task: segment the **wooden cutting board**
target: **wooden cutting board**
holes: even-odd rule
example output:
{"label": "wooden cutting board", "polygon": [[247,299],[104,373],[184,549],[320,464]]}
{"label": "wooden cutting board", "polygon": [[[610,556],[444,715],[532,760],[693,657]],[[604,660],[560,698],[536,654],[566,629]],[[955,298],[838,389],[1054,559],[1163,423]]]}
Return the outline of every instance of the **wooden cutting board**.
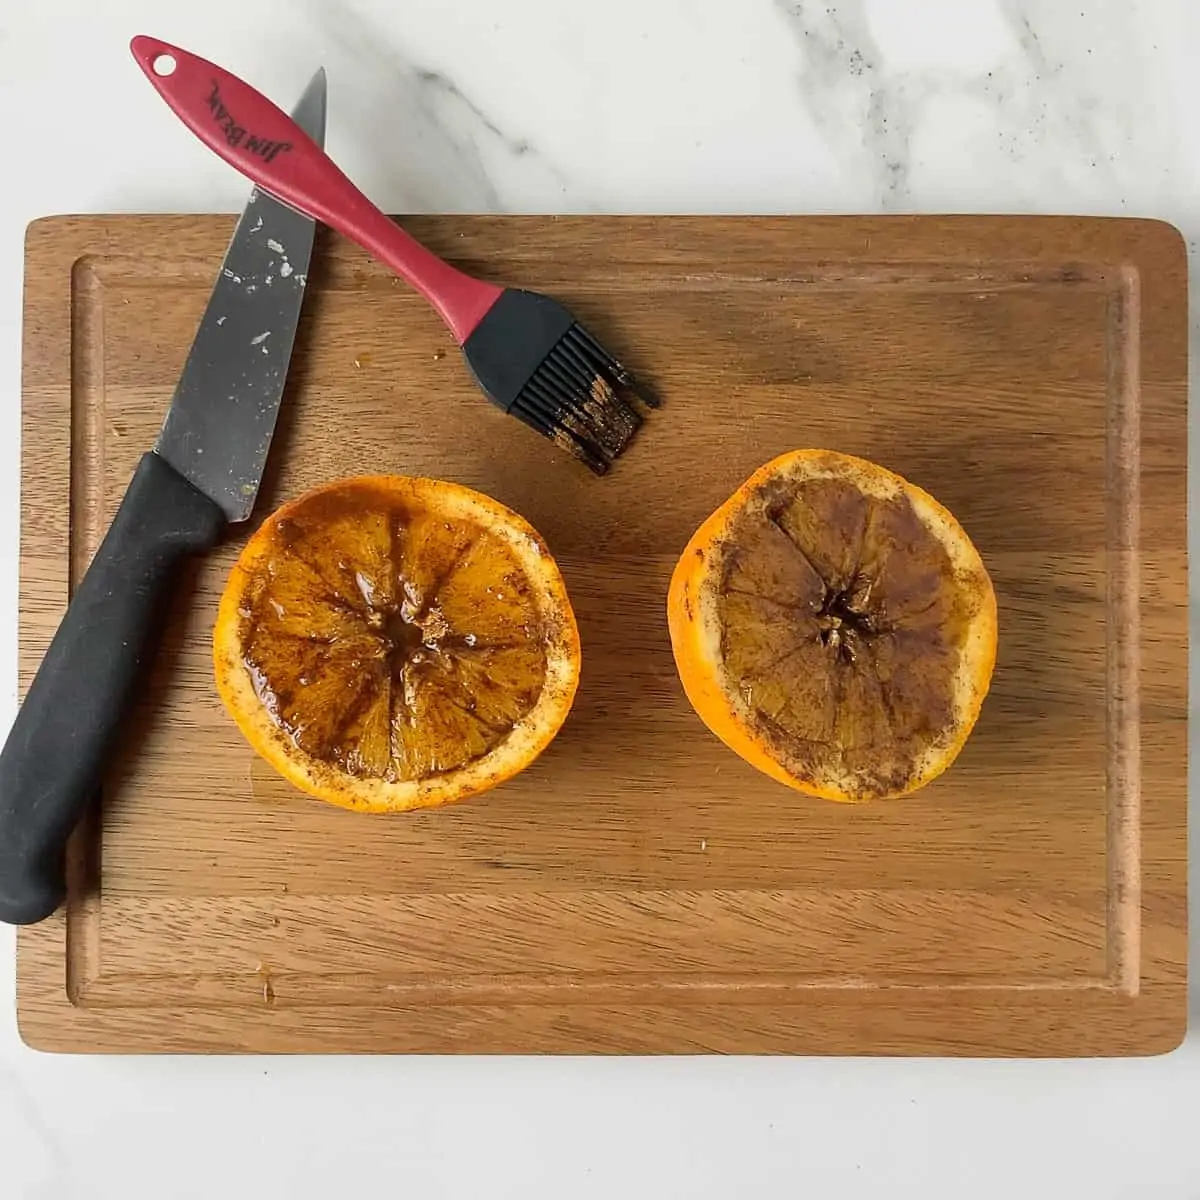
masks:
{"label": "wooden cutting board", "polygon": [[[1053,1055],[1147,1054],[1177,1045],[1186,1026],[1186,257],[1178,233],[1158,222],[1078,219],[892,218],[668,219],[413,218],[412,232],[472,271],[557,294],[659,390],[666,404],[612,476],[598,481],[480,398],[439,322],[413,294],[342,239],[320,239],[286,400],[256,520],[311,485],[356,472],[428,473],[476,487],[513,506],[541,530],[564,568],[585,642],[584,678],[574,713],[535,767],[493,793],[445,809],[387,818],[349,814],[300,795],[259,764],[219,705],[211,681],[209,634],[217,597],[245,530],[187,576],[173,609],[163,650],[104,790],[102,814],[75,839],[66,909],[19,936],[19,1027],[33,1046],[72,1051],[736,1052]],[[974,735],[952,771],[910,799],[859,808],[803,798],[750,769],[708,734],[685,702],[670,657],[663,602],[673,560],[700,520],[761,462],[800,446],[827,446],[876,459],[924,486],[958,515],[981,550],[998,590],[1002,638],[993,687]],[[232,227],[232,216],[50,218],[29,230],[24,366],[21,676],[24,689],[141,453],[153,443]]]}

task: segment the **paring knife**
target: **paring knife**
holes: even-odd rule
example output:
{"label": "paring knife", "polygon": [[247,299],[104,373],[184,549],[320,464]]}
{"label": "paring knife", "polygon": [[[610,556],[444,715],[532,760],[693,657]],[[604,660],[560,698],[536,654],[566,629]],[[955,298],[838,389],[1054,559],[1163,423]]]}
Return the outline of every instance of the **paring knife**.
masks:
{"label": "paring knife", "polygon": [[[99,792],[106,761],[144,665],[152,658],[160,628],[159,617],[177,568],[187,556],[212,548],[226,525],[249,518],[260,483],[284,387],[305,290],[316,223],[264,193],[254,191],[239,220],[154,449],[143,456],[108,531],[75,592],[0,753],[0,919],[11,924],[32,924],[52,914],[65,897],[65,846],[70,833]],[[322,69],[312,79],[292,115],[310,137],[324,144],[326,80]],[[254,139],[217,100],[211,114],[233,136]]]}

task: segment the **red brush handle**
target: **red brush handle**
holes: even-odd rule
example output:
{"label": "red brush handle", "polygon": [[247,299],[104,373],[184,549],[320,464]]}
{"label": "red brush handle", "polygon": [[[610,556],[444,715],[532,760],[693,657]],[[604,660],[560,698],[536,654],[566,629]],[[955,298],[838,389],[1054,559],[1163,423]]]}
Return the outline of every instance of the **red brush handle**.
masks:
{"label": "red brush handle", "polygon": [[268,193],[350,238],[402,277],[430,302],[462,345],[500,295],[503,289],[461,273],[418,243],[365,197],[337,166],[282,110],[237,77],[199,57],[157,39],[140,35],[131,41],[132,54],[160,95],[188,127],[216,153]]}

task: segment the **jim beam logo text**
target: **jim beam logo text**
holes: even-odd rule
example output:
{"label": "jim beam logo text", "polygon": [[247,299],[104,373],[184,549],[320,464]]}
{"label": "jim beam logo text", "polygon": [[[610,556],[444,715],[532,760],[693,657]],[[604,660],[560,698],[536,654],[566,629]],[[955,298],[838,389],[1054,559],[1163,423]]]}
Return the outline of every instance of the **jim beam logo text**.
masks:
{"label": "jim beam logo text", "polygon": [[270,140],[248,131],[238,123],[223,103],[218,82],[213,81],[211,93],[207,99],[207,104],[217,123],[221,128],[230,146],[243,149],[269,163],[280,153],[285,153],[293,149],[293,144],[286,141]]}

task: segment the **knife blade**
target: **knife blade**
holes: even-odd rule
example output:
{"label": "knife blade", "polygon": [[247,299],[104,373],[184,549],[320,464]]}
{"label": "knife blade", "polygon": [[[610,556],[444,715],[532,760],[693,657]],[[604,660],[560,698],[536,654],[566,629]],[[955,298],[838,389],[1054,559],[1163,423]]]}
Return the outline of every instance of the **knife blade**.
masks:
{"label": "knife blade", "polygon": [[[104,769],[146,663],[153,657],[171,584],[184,560],[211,548],[229,523],[247,520],[254,506],[283,393],[305,291],[316,226],[312,220],[256,188],[238,221],[154,448],[143,455],[108,530],[74,593],[0,752],[0,921],[30,925],[52,914],[66,896],[65,853],[67,839],[90,802],[98,795]],[[319,69],[292,114],[316,142],[324,142],[326,81]]]}
{"label": "knife blade", "polygon": [[[230,522],[245,520],[251,512],[271,440],[297,324],[299,297],[305,287],[315,229],[313,220],[256,189],[240,219],[213,290],[206,319],[202,321],[181,374],[155,450],[193,485],[221,506]],[[325,119],[324,72],[318,72],[296,107],[295,118],[307,132],[316,129],[323,143]]]}

